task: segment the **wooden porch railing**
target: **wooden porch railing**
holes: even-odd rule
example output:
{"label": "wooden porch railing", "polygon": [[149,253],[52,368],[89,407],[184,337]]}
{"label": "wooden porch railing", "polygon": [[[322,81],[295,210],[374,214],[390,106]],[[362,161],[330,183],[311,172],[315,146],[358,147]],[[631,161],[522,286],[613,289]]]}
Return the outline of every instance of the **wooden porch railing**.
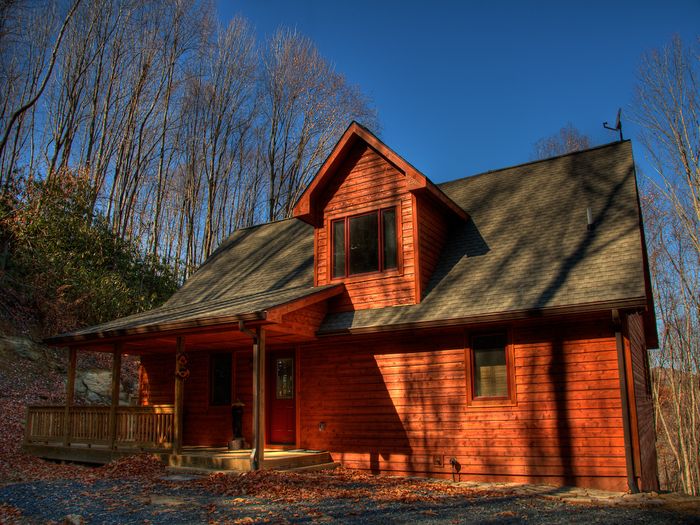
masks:
{"label": "wooden porch railing", "polygon": [[68,410],[69,424],[66,428],[66,406],[34,406],[28,407],[26,420],[25,443],[64,443],[68,431],[67,440],[68,444],[101,445],[109,445],[113,443],[119,448],[152,449],[165,449],[172,448],[173,439],[174,405],[152,405],[154,406],[117,407],[116,412],[115,436],[110,436],[110,406],[71,406]]}

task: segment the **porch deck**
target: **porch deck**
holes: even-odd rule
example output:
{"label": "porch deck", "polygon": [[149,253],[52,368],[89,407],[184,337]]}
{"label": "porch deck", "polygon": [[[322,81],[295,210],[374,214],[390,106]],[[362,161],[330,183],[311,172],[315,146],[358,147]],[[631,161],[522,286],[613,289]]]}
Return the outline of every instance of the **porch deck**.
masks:
{"label": "porch deck", "polygon": [[[179,469],[246,472],[251,470],[251,449],[231,451],[224,447],[188,446],[174,447],[174,407],[170,405],[151,406],[122,407],[96,406],[40,406],[28,407],[23,449],[30,454],[47,459],[99,464],[103,464],[125,456],[146,452],[156,454],[167,466]],[[329,452],[297,449],[293,450],[266,449],[261,468],[281,470],[320,468],[334,466]]]}
{"label": "porch deck", "polygon": [[[246,449],[231,451],[224,447],[184,447],[178,455],[170,451],[127,448],[121,449],[113,449],[105,445],[72,444],[66,447],[62,442],[50,442],[48,443],[24,443],[24,450],[33,455],[47,459],[96,464],[104,464],[118,458],[143,452],[149,452],[159,456],[166,466],[176,469],[195,471],[219,471],[246,472],[251,470],[250,456],[252,449]],[[325,468],[331,468],[336,466],[328,452],[302,449],[288,450],[268,449],[264,455],[264,470],[307,470]]]}

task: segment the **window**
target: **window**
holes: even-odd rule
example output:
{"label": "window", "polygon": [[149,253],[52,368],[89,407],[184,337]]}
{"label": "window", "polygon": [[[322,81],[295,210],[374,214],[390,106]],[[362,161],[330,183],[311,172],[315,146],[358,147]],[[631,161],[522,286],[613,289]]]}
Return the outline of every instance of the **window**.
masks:
{"label": "window", "polygon": [[468,389],[469,395],[469,404],[511,404],[515,402],[514,390],[512,374],[513,367],[512,350],[505,332],[481,334],[472,337],[467,357],[470,384]]}
{"label": "window", "polygon": [[210,355],[210,405],[214,406],[219,405],[231,405],[232,367],[232,355],[229,353],[219,353]]}
{"label": "window", "polygon": [[294,399],[294,359],[290,357],[291,358],[278,358],[276,361],[276,399]]}
{"label": "window", "polygon": [[397,221],[395,208],[388,208],[331,221],[332,249],[331,263],[332,265],[332,278],[396,269],[398,264]]}

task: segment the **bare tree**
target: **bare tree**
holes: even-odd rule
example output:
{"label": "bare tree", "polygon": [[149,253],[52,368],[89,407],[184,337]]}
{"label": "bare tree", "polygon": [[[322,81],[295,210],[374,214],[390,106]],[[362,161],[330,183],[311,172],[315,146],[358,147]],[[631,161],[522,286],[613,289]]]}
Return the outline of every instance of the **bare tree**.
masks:
{"label": "bare tree", "polygon": [[269,40],[263,61],[262,102],[263,125],[265,132],[265,168],[268,180],[268,221],[289,216],[300,190],[304,188],[348,123],[354,119],[374,127],[376,117],[366,100],[354,86],[348,84],[343,76],[335,72],[330,64],[323,58],[310,40],[294,31],[281,29]]}
{"label": "bare tree", "polygon": [[655,172],[648,177],[644,201],[645,220],[649,234],[650,263],[661,329],[660,350],[654,354],[655,369],[653,388],[655,398],[660,458],[668,487],[692,494],[700,494],[700,166],[700,84],[700,59],[698,43],[686,50],[678,37],[669,46],[646,55],[640,73],[634,108],[634,117],[641,129],[640,137]]}
{"label": "bare tree", "polygon": [[24,101],[19,107],[10,113],[6,123],[5,122],[2,138],[0,138],[0,155],[2,155],[5,149],[14,125],[21,116],[35,105],[43,93],[51,78],[60,46],[70,22],[77,9],[80,4],[81,0],[74,0],[64,19],[63,23],[57,35],[51,52],[51,56],[43,79],[32,93],[28,100]]}
{"label": "bare tree", "polygon": [[237,17],[227,28],[216,27],[213,4],[205,0],[93,0],[52,0],[44,7],[27,0],[0,1],[0,90],[9,95],[0,99],[0,138],[5,137],[0,155],[0,188],[9,193],[22,191],[15,182],[28,178],[60,180],[60,174],[80,170],[90,181],[93,200],[88,219],[105,220],[117,236],[137,242],[153,259],[162,259],[186,276],[234,229],[289,215],[294,203],[348,123],[354,118],[376,128],[376,116],[364,96],[323,58],[310,40],[292,31],[281,30],[261,48],[257,46],[247,21]]}
{"label": "bare tree", "polygon": [[591,142],[589,137],[583,134],[569,122],[567,125],[563,127],[556,134],[539,139],[533,146],[535,159],[543,159],[565,154],[571,152],[583,150],[591,147]]}

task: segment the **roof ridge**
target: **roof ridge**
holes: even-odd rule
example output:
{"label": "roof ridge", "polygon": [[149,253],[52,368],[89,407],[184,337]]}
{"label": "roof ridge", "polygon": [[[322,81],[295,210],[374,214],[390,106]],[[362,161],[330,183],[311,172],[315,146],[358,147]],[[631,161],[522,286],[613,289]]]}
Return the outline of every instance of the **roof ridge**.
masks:
{"label": "roof ridge", "polygon": [[547,162],[570,156],[581,154],[618,145],[625,143],[631,143],[631,139],[626,139],[622,141],[615,141],[585,149],[570,152],[542,159],[538,159],[491,170],[489,170],[447,181],[436,184],[441,187],[453,183],[475,178],[481,176],[522,167],[535,164]]}
{"label": "roof ridge", "polygon": [[297,219],[294,217],[290,217],[288,218],[280,219],[276,219],[268,222],[264,222],[244,227],[238,228],[233,231],[231,235],[233,235],[238,232],[258,228],[264,226],[280,223]]}

